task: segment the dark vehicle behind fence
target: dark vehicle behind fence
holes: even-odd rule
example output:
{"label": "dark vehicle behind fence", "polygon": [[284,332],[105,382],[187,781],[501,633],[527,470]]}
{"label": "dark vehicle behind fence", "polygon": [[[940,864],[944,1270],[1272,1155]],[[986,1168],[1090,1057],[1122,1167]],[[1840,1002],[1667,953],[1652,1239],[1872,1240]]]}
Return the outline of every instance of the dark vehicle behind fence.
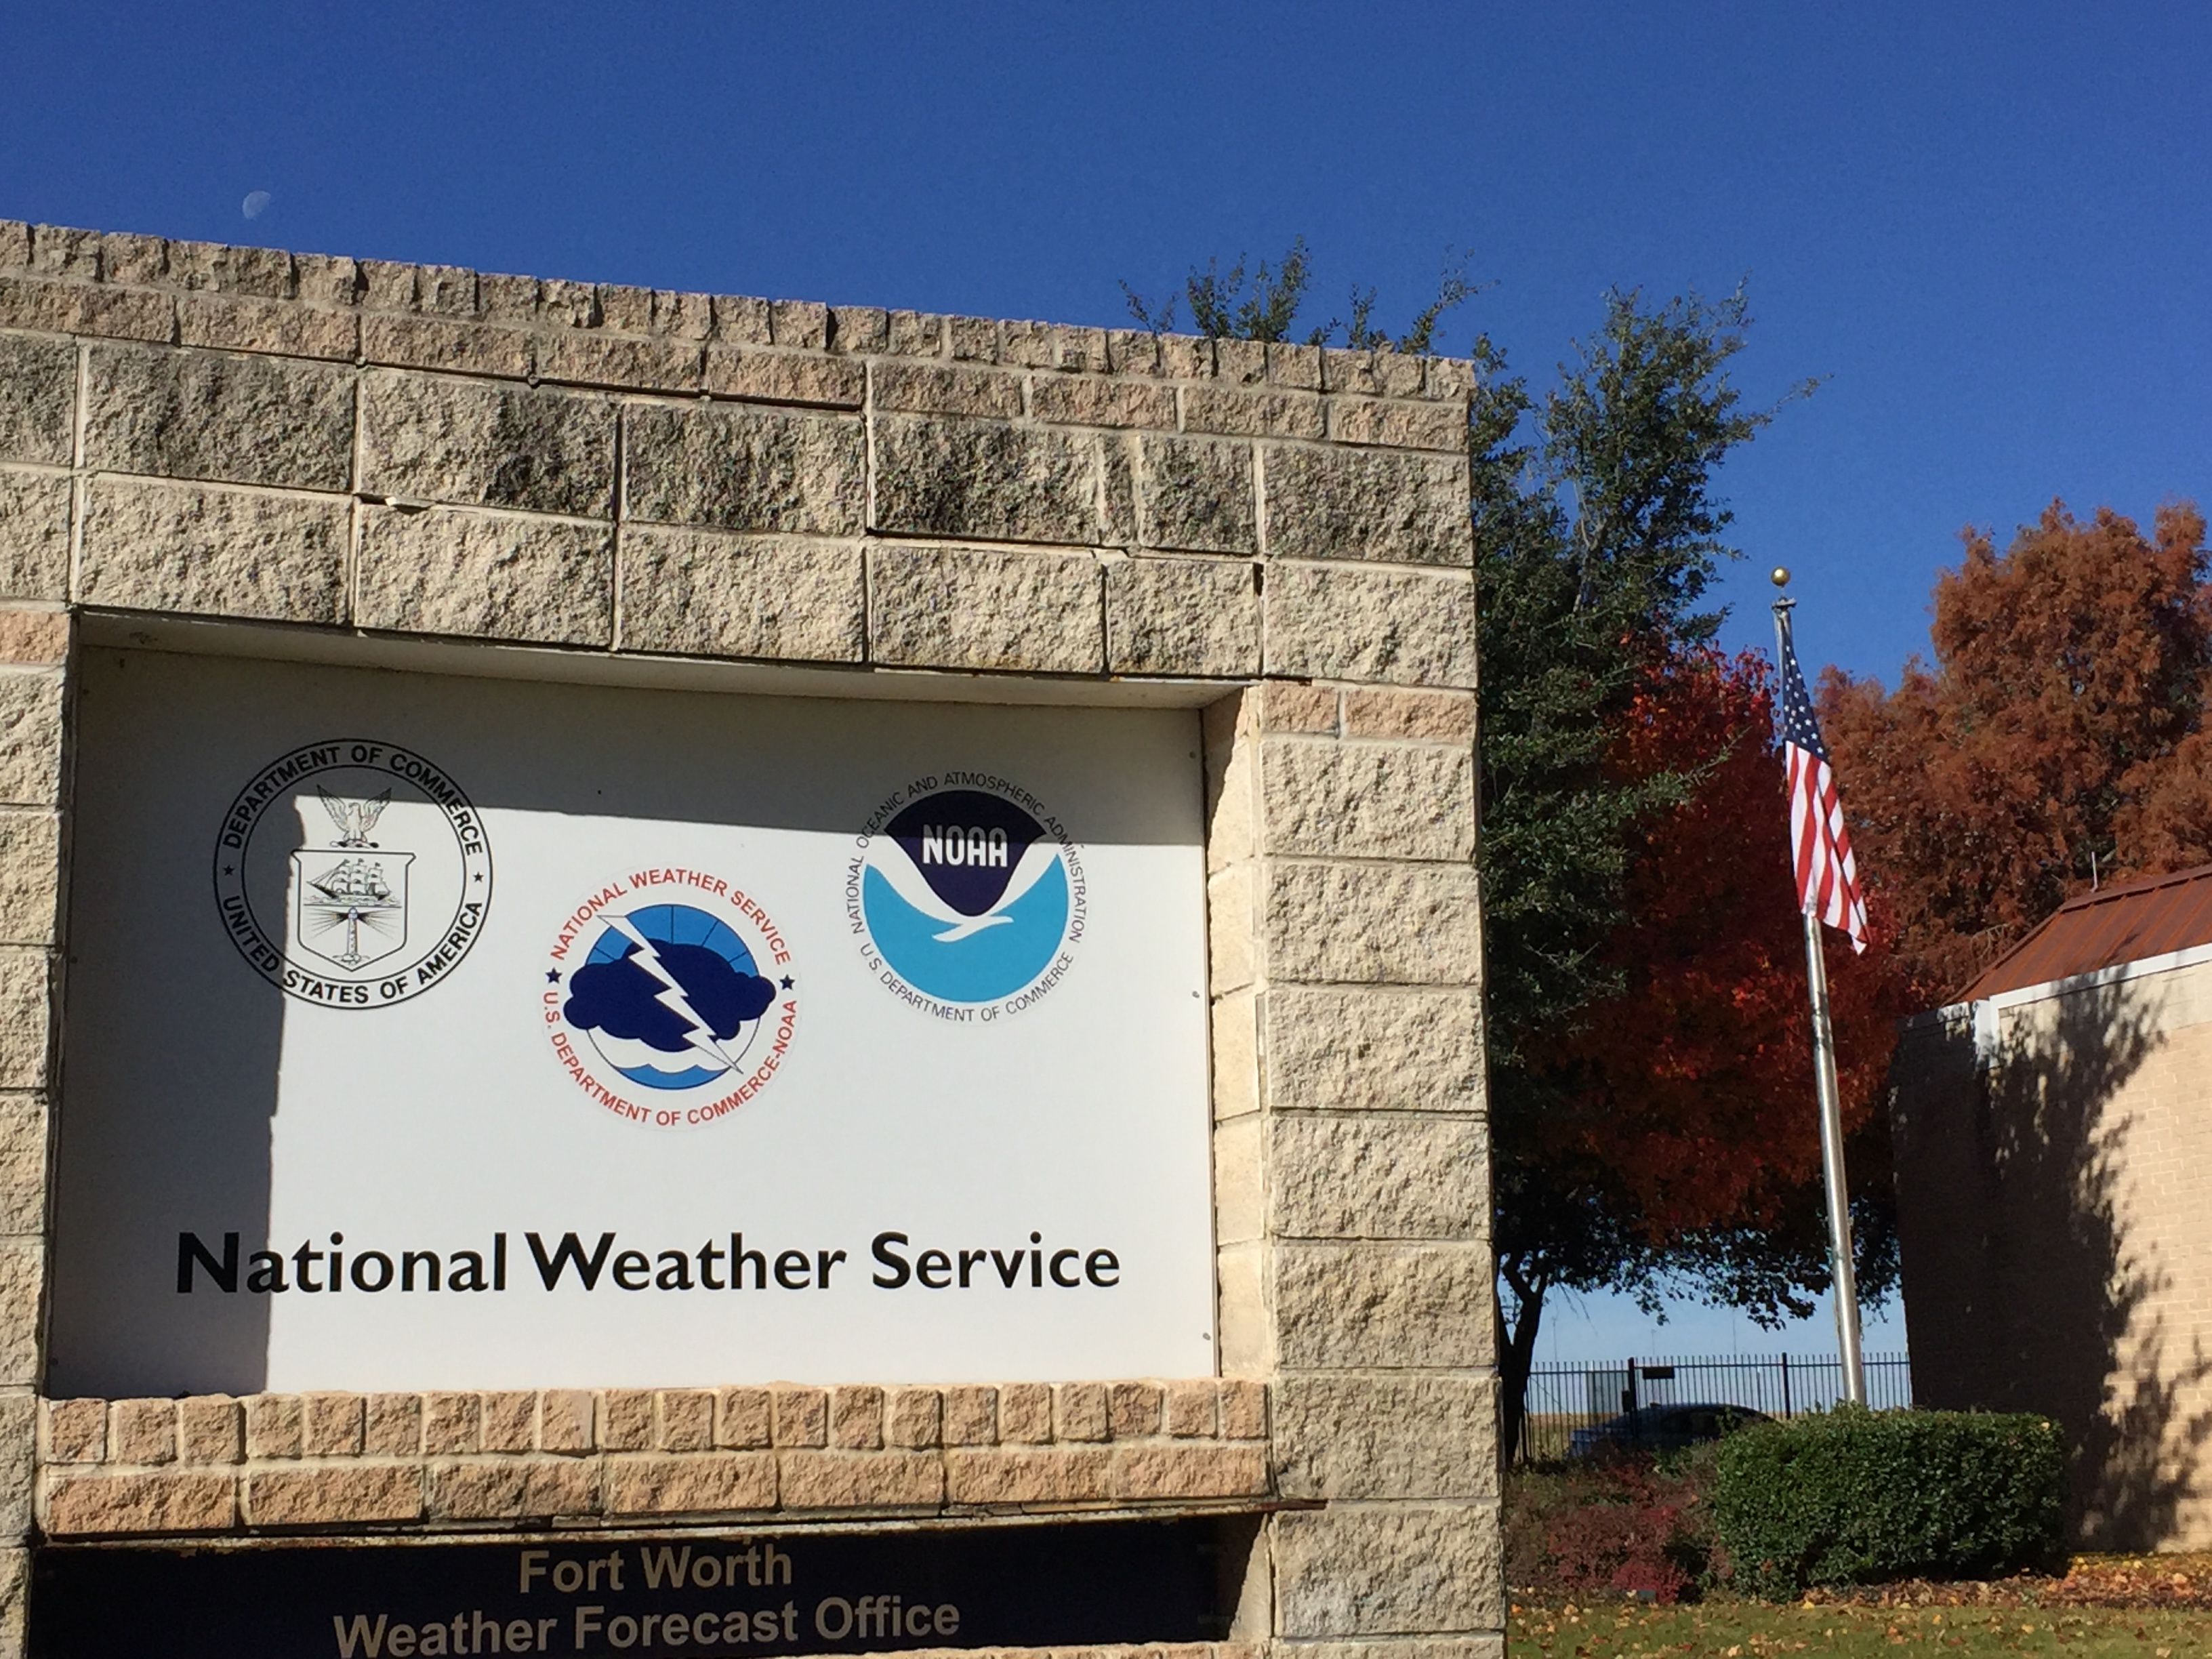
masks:
{"label": "dark vehicle behind fence", "polygon": [[1744,1407],[1712,1403],[1695,1403],[1647,1407],[1623,1413],[1601,1424],[1572,1431],[1567,1455],[1577,1458],[1619,1451],[1642,1450],[1662,1452],[1682,1449],[1702,1442],[1714,1441],[1748,1424],[1773,1420],[1765,1413]]}
{"label": "dark vehicle behind fence", "polygon": [[[1636,1415],[1656,1428],[1656,1414],[1679,1408],[1736,1409],[1748,1419],[1791,1418],[1808,1411],[1832,1410],[1843,1396],[1841,1364],[1834,1355],[1739,1355],[1633,1358],[1620,1362],[1534,1367],[1527,1382],[1522,1425],[1514,1462],[1540,1464],[1583,1454],[1582,1449],[1624,1416]],[[1904,1353],[1869,1353],[1865,1357],[1870,1406],[1878,1410],[1909,1407],[1913,1403],[1910,1363]]]}

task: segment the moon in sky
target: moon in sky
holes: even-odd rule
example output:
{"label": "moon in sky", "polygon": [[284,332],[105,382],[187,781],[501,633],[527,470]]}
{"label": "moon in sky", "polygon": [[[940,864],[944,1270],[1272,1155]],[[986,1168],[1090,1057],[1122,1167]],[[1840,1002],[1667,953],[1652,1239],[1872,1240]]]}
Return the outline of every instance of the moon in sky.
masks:
{"label": "moon in sky", "polygon": [[244,217],[249,220],[258,218],[269,206],[273,199],[270,192],[264,190],[257,190],[246,194],[241,204],[241,211]]}

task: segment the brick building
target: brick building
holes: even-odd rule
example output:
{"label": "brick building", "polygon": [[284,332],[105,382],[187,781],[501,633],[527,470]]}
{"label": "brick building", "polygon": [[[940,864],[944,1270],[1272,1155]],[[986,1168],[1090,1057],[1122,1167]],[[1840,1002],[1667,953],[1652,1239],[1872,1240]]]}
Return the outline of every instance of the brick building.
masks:
{"label": "brick building", "polygon": [[[235,1565],[308,1538],[363,1562],[471,1539],[615,1551],[643,1536],[823,1551],[897,1537],[986,1541],[1082,1518],[1197,1526],[1221,1588],[1204,1644],[1338,1659],[1475,1659],[1502,1651],[1492,1296],[1474,853],[1473,554],[1464,478],[1468,368],[1446,360],[675,293],[0,222],[0,1654],[18,1652],[54,1562],[92,1576],[123,1560]],[[1188,725],[1210,1042],[1210,1175],[1213,1362],[1177,1375],[726,1376],[676,1386],[560,1386],[252,1388],[54,1392],[49,1367],[73,1261],[54,1194],[100,1203],[89,1089],[114,1043],[71,1004],[72,926],[101,895],[72,886],[71,860],[106,833],[78,779],[120,777],[87,697],[156,657],[200,684],[228,661],[302,685],[360,673],[556,688],[546,696],[820,700],[848,709],[936,708],[1167,713]],[[223,1269],[220,1219],[177,1287]]]}
{"label": "brick building", "polygon": [[1894,1064],[1893,1103],[1905,1302],[1917,1402],[1924,1407],[2036,1411],[2057,1419],[2076,1447],[2073,1487],[2076,1533],[2087,1547],[2199,1549],[2212,1540],[2212,866],[2104,889],[2071,901],[1985,972],[1957,1003],[1909,1021]]}

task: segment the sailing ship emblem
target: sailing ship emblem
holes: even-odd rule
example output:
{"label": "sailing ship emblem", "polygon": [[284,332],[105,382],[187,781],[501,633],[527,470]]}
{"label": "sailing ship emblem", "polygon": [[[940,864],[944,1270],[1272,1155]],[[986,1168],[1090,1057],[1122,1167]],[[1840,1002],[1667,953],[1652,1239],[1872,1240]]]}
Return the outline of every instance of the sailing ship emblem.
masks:
{"label": "sailing ship emblem", "polygon": [[332,738],[301,745],[262,766],[240,791],[217,830],[213,863],[216,905],[224,931],[251,969],[288,996],[335,1011],[396,1006],[441,985],[462,963],[485,927],[492,891],[492,860],[481,816],[457,781],[411,748],[370,738]]}
{"label": "sailing ship emblem", "polygon": [[317,794],[339,833],[334,847],[299,850],[292,854],[295,945],[344,969],[356,969],[403,950],[407,941],[407,875],[414,854],[383,851],[369,837],[392,797],[389,790],[368,800],[337,797],[318,786]]}

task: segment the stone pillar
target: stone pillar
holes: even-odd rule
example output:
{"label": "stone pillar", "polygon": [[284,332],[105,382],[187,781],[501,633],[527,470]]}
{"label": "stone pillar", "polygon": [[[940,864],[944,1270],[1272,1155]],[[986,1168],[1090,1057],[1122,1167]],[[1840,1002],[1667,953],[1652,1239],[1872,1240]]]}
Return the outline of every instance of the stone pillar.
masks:
{"label": "stone pillar", "polygon": [[64,785],[64,695],[71,634],[69,615],[58,604],[0,601],[0,1659],[21,1655],[35,1471],[36,1393],[42,1366],[41,1291],[46,1219],[50,1089],[54,1079],[54,1009],[58,1005],[58,918],[61,878],[60,804]]}
{"label": "stone pillar", "polygon": [[[1474,700],[1471,691],[1270,680],[1209,711],[1210,892],[1216,1044],[1216,1158],[1223,1368],[1272,1382],[1277,1493],[1322,1506],[1277,1514],[1262,1534],[1236,1633],[1271,1638],[1286,1652],[1326,1644],[1332,1656],[1502,1653],[1489,1181],[1480,1041],[1480,944],[1475,880]],[[1368,633],[1346,617],[1347,654]],[[1472,642],[1455,671],[1472,678]]]}

